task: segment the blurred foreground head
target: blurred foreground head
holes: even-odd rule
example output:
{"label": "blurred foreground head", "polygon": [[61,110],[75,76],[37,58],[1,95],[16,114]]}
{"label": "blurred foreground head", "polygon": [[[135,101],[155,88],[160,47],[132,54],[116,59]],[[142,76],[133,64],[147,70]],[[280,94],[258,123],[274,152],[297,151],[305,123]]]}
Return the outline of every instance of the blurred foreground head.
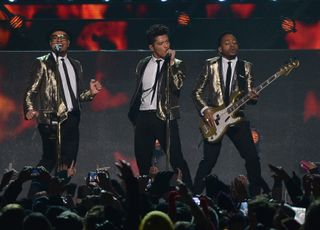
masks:
{"label": "blurred foreground head", "polygon": [[140,230],[174,230],[174,226],[173,223],[168,215],[162,212],[158,211],[152,211],[145,215],[140,224],[139,229]]}

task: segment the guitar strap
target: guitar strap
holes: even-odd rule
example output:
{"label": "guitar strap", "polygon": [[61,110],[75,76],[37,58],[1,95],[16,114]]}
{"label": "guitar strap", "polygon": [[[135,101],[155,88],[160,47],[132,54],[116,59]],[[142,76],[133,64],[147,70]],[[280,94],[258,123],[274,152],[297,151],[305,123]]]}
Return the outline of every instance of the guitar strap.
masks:
{"label": "guitar strap", "polygon": [[237,76],[238,85],[241,92],[248,93],[247,90],[246,84],[246,80],[247,78],[245,76],[245,68],[244,61],[240,60],[238,60],[236,68]]}

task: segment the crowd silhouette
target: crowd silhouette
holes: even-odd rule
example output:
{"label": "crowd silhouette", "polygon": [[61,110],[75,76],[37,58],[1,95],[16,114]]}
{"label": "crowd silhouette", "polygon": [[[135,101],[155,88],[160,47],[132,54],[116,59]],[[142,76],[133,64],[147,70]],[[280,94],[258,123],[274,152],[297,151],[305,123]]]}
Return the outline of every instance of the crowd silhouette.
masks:
{"label": "crowd silhouette", "polygon": [[[104,229],[117,230],[159,230],[176,230],[255,229],[280,229],[301,230],[318,229],[320,220],[320,175],[317,165],[312,162],[303,161],[307,173],[301,179],[293,171],[292,176],[281,166],[268,165],[274,182],[270,192],[252,196],[248,192],[249,183],[246,176],[242,175],[237,176],[230,184],[223,183],[217,175],[211,174],[205,178],[206,192],[200,195],[192,194],[191,189],[181,181],[181,171],[174,172],[170,171],[150,170],[150,175],[135,177],[129,163],[123,160],[115,163],[119,172],[117,176],[109,174],[108,168],[96,170],[89,173],[84,185],[72,183],[72,178],[76,172],[75,167],[59,167],[53,177],[44,167],[36,167],[26,166],[19,173],[13,169],[3,174],[0,186],[1,196],[0,229],[21,230],[35,229],[47,230],[51,229],[100,230]],[[19,196],[23,189],[24,184],[28,181],[32,181],[32,188],[27,197]],[[289,199],[283,195],[288,193]]]}

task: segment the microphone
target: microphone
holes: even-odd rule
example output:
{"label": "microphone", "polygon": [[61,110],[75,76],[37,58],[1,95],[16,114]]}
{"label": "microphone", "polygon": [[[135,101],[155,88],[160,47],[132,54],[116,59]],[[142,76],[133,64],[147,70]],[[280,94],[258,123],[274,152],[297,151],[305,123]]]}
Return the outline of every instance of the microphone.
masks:
{"label": "microphone", "polygon": [[54,47],[54,51],[58,53],[60,53],[62,48],[62,44],[55,44]]}
{"label": "microphone", "polygon": [[170,65],[171,56],[170,52],[169,54],[168,52],[164,58],[164,62],[169,64],[167,65]]}
{"label": "microphone", "polygon": [[166,62],[170,62],[171,56],[170,52],[169,54],[168,52],[164,58],[165,63]]}

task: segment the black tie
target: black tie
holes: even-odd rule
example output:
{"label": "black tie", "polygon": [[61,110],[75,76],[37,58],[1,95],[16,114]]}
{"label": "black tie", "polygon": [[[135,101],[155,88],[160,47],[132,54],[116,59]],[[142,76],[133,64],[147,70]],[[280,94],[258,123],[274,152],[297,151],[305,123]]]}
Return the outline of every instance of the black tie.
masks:
{"label": "black tie", "polygon": [[228,62],[227,74],[226,78],[225,93],[224,101],[226,106],[229,104],[229,99],[230,89],[231,73],[232,72],[231,69],[231,61]]}
{"label": "black tie", "polygon": [[72,103],[73,107],[73,109],[77,109],[77,100],[72,89],[70,81],[69,76],[67,69],[67,67],[63,58],[60,60],[62,61],[62,65],[64,70],[65,76],[67,82],[68,88]]}
{"label": "black tie", "polygon": [[163,60],[159,59],[157,61],[156,59],[157,65],[157,69],[156,76],[154,84],[152,88],[153,92],[152,93],[151,104],[154,98],[155,93],[158,81],[160,77],[160,62]]}

